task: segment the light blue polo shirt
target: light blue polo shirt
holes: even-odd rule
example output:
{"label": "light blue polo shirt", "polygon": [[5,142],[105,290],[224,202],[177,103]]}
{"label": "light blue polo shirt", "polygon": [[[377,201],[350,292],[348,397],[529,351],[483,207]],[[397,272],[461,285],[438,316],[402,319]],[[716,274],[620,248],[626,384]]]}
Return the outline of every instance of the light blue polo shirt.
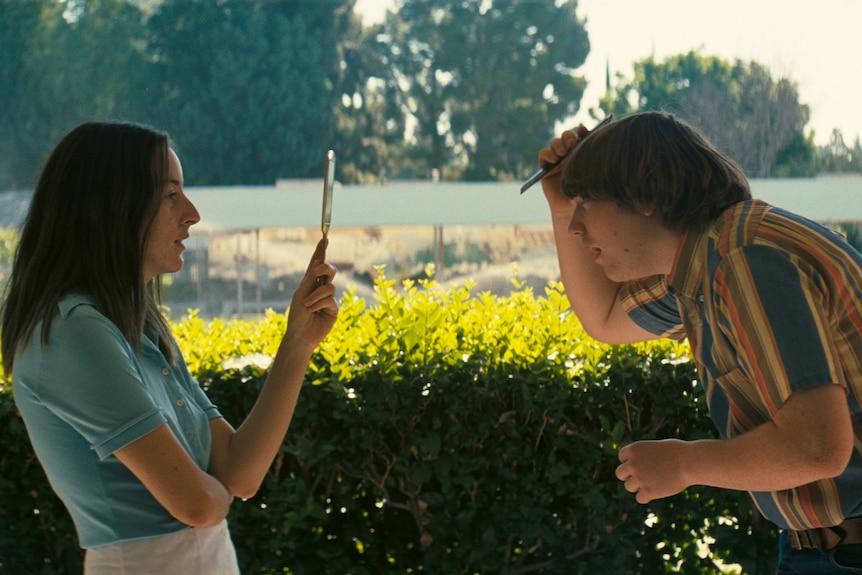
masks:
{"label": "light blue polo shirt", "polygon": [[62,298],[52,324],[46,348],[41,346],[41,323],[25,349],[15,354],[13,384],[15,402],[22,415],[36,453],[55,492],[68,508],[77,530],[81,547],[92,548],[121,541],[147,538],[176,532],[189,527],[173,518],[113,453],[166,423],[201,469],[208,469],[211,445],[208,419],[222,416],[192,377],[181,357],[171,367],[152,338],[145,336],[140,350],[136,350],[126,341],[116,326],[97,310],[93,298],[73,292]]}

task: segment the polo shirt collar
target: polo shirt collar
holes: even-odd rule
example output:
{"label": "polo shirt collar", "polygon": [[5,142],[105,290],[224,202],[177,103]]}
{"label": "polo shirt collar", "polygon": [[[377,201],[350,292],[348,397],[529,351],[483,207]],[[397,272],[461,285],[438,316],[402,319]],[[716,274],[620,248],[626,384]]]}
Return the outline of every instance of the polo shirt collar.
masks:
{"label": "polo shirt collar", "polygon": [[87,305],[95,307],[96,303],[93,297],[79,291],[74,291],[64,294],[58,303],[59,312],[62,319],[67,319],[73,310],[80,305]]}
{"label": "polo shirt collar", "polygon": [[[96,301],[92,296],[84,292],[78,291],[73,291],[65,294],[58,303],[59,314],[62,319],[67,319],[74,309],[82,305],[92,306],[98,309]],[[144,329],[143,346],[160,354],[158,347],[159,338],[157,332],[153,329],[148,326]]]}

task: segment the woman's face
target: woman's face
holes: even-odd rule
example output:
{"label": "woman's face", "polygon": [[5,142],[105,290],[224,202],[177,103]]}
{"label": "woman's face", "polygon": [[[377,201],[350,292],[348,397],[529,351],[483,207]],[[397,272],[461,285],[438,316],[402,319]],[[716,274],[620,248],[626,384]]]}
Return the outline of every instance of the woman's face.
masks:
{"label": "woman's face", "polygon": [[183,175],[180,161],[173,150],[169,150],[169,174],[168,181],[161,191],[156,215],[153,221],[144,250],[143,267],[143,279],[147,283],[157,275],[178,272],[183,266],[182,252],[186,249],[182,241],[189,237],[189,228],[200,220],[200,216],[192,202],[186,197],[183,187]]}

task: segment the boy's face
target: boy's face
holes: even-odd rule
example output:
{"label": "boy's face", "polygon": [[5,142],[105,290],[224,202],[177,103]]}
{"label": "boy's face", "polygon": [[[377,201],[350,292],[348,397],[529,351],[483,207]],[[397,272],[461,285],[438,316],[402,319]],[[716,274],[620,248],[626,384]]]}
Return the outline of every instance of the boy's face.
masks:
{"label": "boy's face", "polygon": [[667,262],[667,252],[669,231],[658,223],[657,219],[645,214],[631,211],[611,201],[576,198],[573,213],[568,229],[570,233],[579,237],[584,248],[593,254],[595,263],[601,267],[609,279],[619,282],[642,278],[652,275],[669,273],[673,261]]}

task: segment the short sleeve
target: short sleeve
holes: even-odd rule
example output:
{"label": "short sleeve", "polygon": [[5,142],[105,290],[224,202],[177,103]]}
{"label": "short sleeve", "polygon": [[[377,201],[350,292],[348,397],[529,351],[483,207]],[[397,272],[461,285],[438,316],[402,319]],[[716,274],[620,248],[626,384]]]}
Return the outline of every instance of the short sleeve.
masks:
{"label": "short sleeve", "polygon": [[676,297],[669,291],[665,276],[653,276],[645,279],[629,282],[624,284],[619,296],[624,309],[632,320],[645,330],[658,336],[682,341],[686,336]]}
{"label": "short sleeve", "polygon": [[[89,305],[77,305],[66,314],[59,315],[52,324],[47,346],[43,353],[31,354],[38,365],[36,370],[22,369],[25,380],[20,383],[32,388],[43,404],[84,437],[101,458],[153,431],[167,420],[143,385],[141,372],[131,347],[114,324]],[[40,345],[37,336],[29,347]]]}

